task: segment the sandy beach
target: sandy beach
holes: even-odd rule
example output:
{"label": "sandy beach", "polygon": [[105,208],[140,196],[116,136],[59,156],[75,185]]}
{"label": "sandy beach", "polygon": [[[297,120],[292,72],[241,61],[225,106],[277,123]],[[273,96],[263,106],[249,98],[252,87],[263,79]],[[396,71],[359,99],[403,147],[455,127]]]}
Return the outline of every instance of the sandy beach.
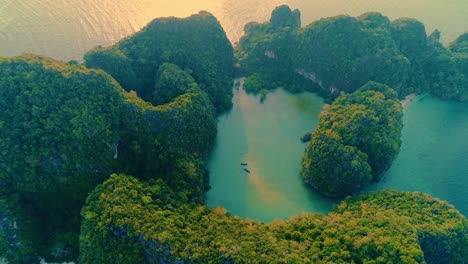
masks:
{"label": "sandy beach", "polygon": [[401,101],[401,103],[403,107],[407,107],[407,106],[416,96],[416,94],[414,93],[407,95],[404,100]]}

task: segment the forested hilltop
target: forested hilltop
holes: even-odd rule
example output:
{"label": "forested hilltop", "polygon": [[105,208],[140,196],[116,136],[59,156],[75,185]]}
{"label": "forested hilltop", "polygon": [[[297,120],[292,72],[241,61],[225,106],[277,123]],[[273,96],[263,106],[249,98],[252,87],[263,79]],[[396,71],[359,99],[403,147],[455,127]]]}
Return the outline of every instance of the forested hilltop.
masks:
{"label": "forested hilltop", "polygon": [[413,93],[430,93],[442,98],[464,100],[468,99],[467,51],[468,41],[465,33],[446,49],[439,41],[441,32],[436,30],[428,36],[422,23],[414,19],[404,18],[391,21],[380,13],[367,13],[358,17],[340,16],[323,19],[301,28],[299,21],[300,13],[297,9],[293,11],[287,6],[280,6],[273,11],[270,21],[262,24],[250,23],[245,26],[245,33],[236,48],[235,55],[239,74],[250,76],[245,80],[246,89],[256,93],[263,88],[270,89],[282,86],[291,90],[312,90],[332,99],[340,95],[340,91],[349,92],[354,91],[369,81],[376,81],[387,85],[395,89],[400,97]]}
{"label": "forested hilltop", "polygon": [[219,113],[224,111],[231,107],[232,92],[231,85],[233,69],[233,49],[223,29],[215,17],[209,13],[203,11],[184,19],[176,18],[159,18],[154,20],[139,32],[110,47],[93,49],[84,56],[86,67],[103,69],[118,81],[126,91],[135,90],[139,96],[146,101],[159,102],[154,96],[155,90],[161,89],[160,84],[157,79],[160,66],[166,63],[171,63],[190,73],[202,90],[207,93]]}
{"label": "forested hilltop", "polygon": [[[446,263],[468,263],[468,221],[453,206],[424,194],[387,191],[348,197],[327,215],[307,214],[268,224],[232,216],[222,208],[208,208],[203,204],[210,183],[204,161],[216,138],[216,116],[230,107],[232,94],[231,80],[234,72],[233,50],[217,20],[209,13],[201,12],[186,19],[170,18],[156,19],[141,31],[111,47],[94,49],[85,55],[85,64],[60,62],[43,56],[27,54],[10,58],[0,58],[0,237],[0,257],[11,263],[40,263],[42,257],[49,262],[74,261],[81,263]],[[316,91],[331,98],[338,97],[325,111],[308,149],[311,157],[322,157],[325,170],[330,167],[347,172],[347,168],[356,168],[363,185],[378,179],[394,158],[400,147],[401,107],[396,94],[427,91],[449,98],[463,99],[467,72],[467,35],[460,36],[447,50],[439,44],[437,31],[428,38],[413,34],[422,28],[415,21],[391,22],[379,14],[369,14],[359,18],[341,17],[319,21],[306,28],[300,28],[300,13],[283,6],[275,10],[269,24],[249,24],[236,52],[239,73],[253,73],[244,84],[252,89],[273,88],[288,82],[289,89]],[[333,158],[335,151],[359,158],[340,168]],[[312,167],[305,166],[304,178],[317,186],[322,183]],[[345,185],[336,196],[346,195],[359,189]],[[335,145],[320,145],[319,138],[332,138]],[[308,44],[310,48],[301,58],[298,48]],[[412,54],[419,47],[428,48],[418,55]],[[425,79],[431,86],[418,83],[422,75]],[[440,73],[439,63],[447,63]],[[328,189],[320,187],[321,192],[330,193]],[[402,38],[397,46],[396,37]],[[333,184],[343,183],[332,179]]]}
{"label": "forested hilltop", "polygon": [[370,82],[352,93],[343,94],[336,99],[320,113],[320,123],[313,133],[311,141],[307,147],[303,160],[302,176],[306,182],[319,192],[332,197],[342,197],[359,191],[369,185],[371,181],[378,182],[385,171],[389,168],[399,152],[401,144],[401,133],[403,125],[402,118],[402,107],[394,90],[386,85]]}
{"label": "forested hilltop", "polygon": [[[80,221],[80,212],[88,192],[115,172],[130,173],[145,181],[162,180],[175,192],[189,202],[202,204],[209,185],[208,176],[203,159],[213,144],[216,134],[215,111],[207,95],[191,79],[181,73],[190,89],[172,99],[166,104],[154,106],[141,100],[132,92],[128,93],[110,76],[99,70],[91,70],[73,63],[68,64],[32,54],[0,60],[0,146],[4,149],[0,153],[0,253],[12,263],[27,263],[36,262],[39,255],[50,261],[76,260],[78,253],[78,240]],[[172,78],[182,78],[176,74],[172,74]]]}

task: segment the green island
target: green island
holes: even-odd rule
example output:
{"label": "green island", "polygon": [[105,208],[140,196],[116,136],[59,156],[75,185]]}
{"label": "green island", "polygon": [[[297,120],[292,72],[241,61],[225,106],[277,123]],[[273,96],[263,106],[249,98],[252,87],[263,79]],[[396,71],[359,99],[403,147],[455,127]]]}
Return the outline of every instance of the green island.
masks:
{"label": "green island", "polygon": [[308,146],[304,157],[302,174],[305,181],[319,191],[329,196],[340,197],[354,193],[365,187],[372,181],[378,181],[383,173],[387,170],[398,153],[401,144],[402,116],[402,108],[394,90],[379,83],[370,82],[353,93],[343,94],[334,100],[333,104],[324,108],[320,115],[320,122],[312,137],[312,141]]}
{"label": "green island", "polygon": [[[72,261],[80,263],[468,263],[468,220],[451,205],[427,194],[391,191],[355,194],[373,181],[378,181],[399,152],[403,112],[399,99],[411,93],[430,93],[445,99],[462,100],[468,99],[468,32],[461,36],[447,48],[439,43],[440,31],[427,36],[423,24],[411,19],[390,20],[381,14],[371,13],[356,17],[342,16],[323,19],[301,29],[300,11],[282,5],[273,11],[270,21],[263,24],[249,23],[239,44],[234,49],[216,18],[205,11],[185,18],[157,18],[139,32],[110,47],[97,47],[84,55],[84,64],[57,61],[43,56],[28,54],[10,58],[0,58],[0,243],[0,257],[11,263],[30,263]],[[267,224],[230,215],[223,207],[211,208],[204,205],[210,179],[204,160],[215,142],[217,117],[231,107],[232,81],[235,75],[247,76],[243,87],[251,93],[260,92],[264,101],[269,90],[285,85],[293,92],[308,91],[320,94],[332,103],[322,111],[318,128],[313,132],[303,160],[303,180],[320,192],[333,197],[347,197],[327,215],[307,213]]]}
{"label": "green island", "polygon": [[342,16],[322,19],[301,28],[299,22],[291,23],[301,16],[298,10],[293,11],[287,6],[280,6],[273,11],[270,21],[262,24],[253,22],[246,25],[244,34],[235,50],[237,74],[248,75],[245,81],[245,90],[256,93],[262,89],[273,89],[280,86],[295,92],[304,90],[316,92],[331,100],[339,96],[341,91],[352,93],[370,80],[385,84],[395,89],[400,98],[412,93],[429,93],[445,99],[464,100],[468,99],[467,60],[466,50],[468,33],[463,34],[446,49],[439,41],[441,33],[437,30],[428,36],[422,23],[414,19],[404,18],[391,21],[380,13],[367,13],[358,17]]}

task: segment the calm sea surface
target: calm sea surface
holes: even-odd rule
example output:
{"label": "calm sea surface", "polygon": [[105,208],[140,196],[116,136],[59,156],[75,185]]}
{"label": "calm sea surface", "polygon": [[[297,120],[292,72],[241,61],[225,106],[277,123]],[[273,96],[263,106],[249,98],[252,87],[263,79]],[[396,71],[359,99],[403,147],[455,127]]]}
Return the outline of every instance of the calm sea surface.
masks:
{"label": "calm sea surface", "polygon": [[244,25],[251,21],[264,21],[268,19],[273,8],[281,4],[288,4],[294,8],[300,8],[304,25],[321,18],[343,14],[356,15],[371,11],[381,12],[393,19],[401,17],[413,17],[424,22],[429,33],[438,28],[442,33],[442,42],[448,43],[467,30],[468,0],[307,0],[238,0],[234,1],[220,0],[58,0],[0,0],[0,56],[9,56],[29,52],[44,54],[58,59],[71,60],[69,59],[81,60],[84,53],[91,48],[100,45],[109,45],[138,30],[156,17],[169,16],[187,16],[200,10],[208,10],[217,16],[232,41],[236,42],[242,34]]}
{"label": "calm sea surface", "polygon": [[[468,29],[468,0],[298,0],[243,0],[231,1],[209,0],[100,0],[0,0],[0,56],[10,56],[28,52],[43,54],[62,60],[81,60],[84,53],[96,45],[110,45],[138,30],[154,18],[164,16],[186,16],[201,10],[208,10],[217,16],[233,43],[237,41],[242,34],[244,24],[251,21],[266,21],[275,6],[285,3],[302,11],[303,25],[321,18],[342,14],[358,15],[371,11],[381,12],[393,19],[400,17],[413,17],[425,23],[428,33],[437,28],[442,31],[442,41],[447,44]],[[277,218],[285,218],[303,211],[326,212],[334,205],[333,201],[324,198],[304,186],[299,175],[301,160],[305,145],[298,140],[302,133],[313,130],[318,121],[317,116],[324,104],[320,98],[311,94],[292,95],[281,90],[271,93],[262,105],[256,97],[247,95],[241,90],[235,90],[234,105],[232,111],[220,117],[217,144],[209,159],[212,188],[208,194],[208,204],[212,206],[224,206],[234,214],[267,221]],[[402,149],[383,182],[372,186],[370,190],[390,188],[399,190],[422,191],[449,201],[468,216],[468,104],[446,102],[428,96],[416,99],[405,111]],[[238,163],[246,161],[251,172],[247,174]]]}
{"label": "calm sea surface", "polygon": [[468,103],[456,103],[442,100],[429,96],[419,96],[404,111],[404,127],[402,133],[402,144],[400,153],[387,173],[383,181],[369,188],[370,190],[387,189],[410,191],[421,191],[446,200],[455,205],[464,215],[468,217]]}
{"label": "calm sea surface", "polygon": [[[301,142],[300,138],[303,133],[313,130],[318,123],[318,116],[323,106],[323,99],[311,93],[304,93],[293,95],[282,90],[278,90],[268,95],[264,103],[260,103],[259,96],[248,96],[243,89],[234,89],[234,105],[232,110],[220,118],[218,125],[218,134],[216,146],[209,159],[210,181],[212,189],[208,193],[208,206],[223,206],[233,213],[245,217],[255,218],[265,221],[270,221],[276,218],[281,218],[285,219],[292,215],[305,211],[312,212],[327,212],[334,206],[332,201],[312,191],[304,184],[300,175],[302,157],[306,144]],[[249,165],[245,166],[251,173],[246,172],[240,164],[245,162]]]}
{"label": "calm sea surface", "polygon": [[[265,102],[261,104],[258,97],[247,95],[244,91],[234,90],[234,105],[233,110],[221,117],[218,126],[217,144],[209,159],[209,165],[212,189],[208,193],[208,206],[224,206],[231,212],[240,216],[269,221],[279,218],[286,219],[290,216],[304,212],[328,212],[337,202],[326,198],[303,185],[300,173],[302,156],[306,145],[300,142],[299,138],[304,132],[313,130],[318,123],[318,116],[324,104],[320,97],[307,93],[293,95],[279,89],[269,94]],[[372,185],[368,190],[394,189],[404,191],[417,191],[424,192],[448,201],[456,206],[464,214],[468,216],[468,104],[443,101],[430,96],[420,96],[407,106],[404,113],[401,150],[393,164],[380,183]],[[240,164],[244,162],[248,163],[249,175]]]}

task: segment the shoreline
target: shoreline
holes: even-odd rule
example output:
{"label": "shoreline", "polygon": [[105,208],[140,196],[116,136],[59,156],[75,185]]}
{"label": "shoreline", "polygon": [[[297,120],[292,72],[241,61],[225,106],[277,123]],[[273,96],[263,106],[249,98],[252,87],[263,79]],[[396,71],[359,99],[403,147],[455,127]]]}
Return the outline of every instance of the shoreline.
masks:
{"label": "shoreline", "polygon": [[406,107],[415,99],[416,95],[417,94],[414,93],[407,95],[404,100],[401,100],[401,103],[404,108]]}

